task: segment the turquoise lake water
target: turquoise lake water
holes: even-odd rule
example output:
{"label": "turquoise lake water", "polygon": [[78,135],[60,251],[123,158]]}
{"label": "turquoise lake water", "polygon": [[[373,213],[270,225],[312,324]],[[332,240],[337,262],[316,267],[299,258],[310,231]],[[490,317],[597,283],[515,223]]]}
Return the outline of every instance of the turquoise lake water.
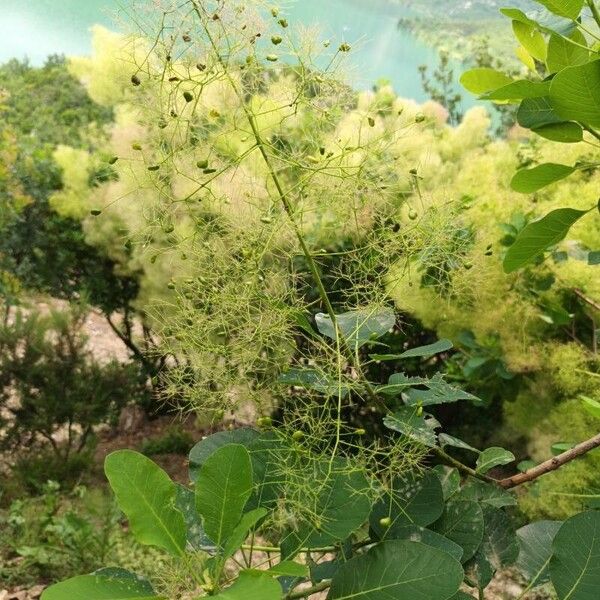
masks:
{"label": "turquoise lake water", "polygon": [[[397,27],[398,19],[406,14],[406,10],[385,0],[299,0],[293,3],[288,0],[284,11],[289,20],[309,25],[318,25],[324,35],[338,42],[343,39],[353,44],[352,63],[352,83],[356,88],[365,89],[381,78],[389,78],[398,94],[420,100],[424,99],[417,68],[421,64],[435,64],[437,53]],[[69,55],[89,54],[90,50],[89,28],[97,23],[116,28],[114,17],[120,6],[127,6],[127,0],[0,0],[0,62],[12,57],[27,58],[34,64],[41,64],[49,53],[62,53]]]}

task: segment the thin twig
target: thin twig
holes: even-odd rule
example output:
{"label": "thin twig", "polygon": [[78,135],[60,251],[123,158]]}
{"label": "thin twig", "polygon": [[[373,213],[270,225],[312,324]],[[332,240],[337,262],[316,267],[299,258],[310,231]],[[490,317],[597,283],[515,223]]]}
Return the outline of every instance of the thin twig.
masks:
{"label": "thin twig", "polygon": [[506,489],[512,488],[534,480],[545,474],[553,471],[573,460],[586,454],[596,448],[600,447],[600,433],[586,441],[581,443],[567,451],[532,468],[523,473],[517,474],[499,481],[497,484]]}
{"label": "thin twig", "polygon": [[284,596],[284,600],[296,600],[300,599],[305,598],[315,593],[328,589],[331,585],[331,580],[325,580],[310,587],[295,592],[291,592]]}

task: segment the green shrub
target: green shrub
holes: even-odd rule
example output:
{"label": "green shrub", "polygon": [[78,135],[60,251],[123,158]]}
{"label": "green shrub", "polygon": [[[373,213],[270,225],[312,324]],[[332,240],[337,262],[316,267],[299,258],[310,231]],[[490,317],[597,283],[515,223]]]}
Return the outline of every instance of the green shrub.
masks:
{"label": "green shrub", "polygon": [[[65,311],[52,310],[47,314],[17,310],[0,327],[0,404],[2,411],[0,448],[16,452],[26,447],[30,453],[40,449],[52,451],[58,472],[68,472],[80,459],[69,461],[73,456],[87,451],[94,436],[94,428],[98,425],[115,421],[121,409],[126,403],[139,400],[147,394],[135,365],[124,365],[114,361],[103,365],[95,359],[87,346],[87,339],[83,332],[86,312],[78,307]],[[33,476],[35,469],[27,475]]]}
{"label": "green shrub", "polygon": [[193,442],[193,438],[189,433],[178,427],[169,427],[165,433],[160,436],[145,440],[142,444],[140,450],[145,455],[150,456],[158,454],[177,454],[186,455]]}

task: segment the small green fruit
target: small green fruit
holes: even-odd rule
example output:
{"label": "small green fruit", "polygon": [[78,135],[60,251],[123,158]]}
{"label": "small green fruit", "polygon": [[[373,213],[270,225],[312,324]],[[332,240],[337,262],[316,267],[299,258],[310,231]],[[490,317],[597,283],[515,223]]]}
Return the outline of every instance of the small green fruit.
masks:
{"label": "small green fruit", "polygon": [[196,165],[199,169],[204,169],[208,168],[208,164],[209,164],[207,159],[204,159],[197,162]]}
{"label": "small green fruit", "polygon": [[283,40],[281,36],[277,35],[273,35],[271,38],[271,41],[273,45],[280,45]]}
{"label": "small green fruit", "polygon": [[150,165],[152,166],[148,166],[147,169],[149,171],[156,171],[160,169],[159,165]]}
{"label": "small green fruit", "polygon": [[297,430],[299,431],[295,431],[292,435],[292,439],[297,442],[301,441],[304,438],[305,434],[301,431]]}
{"label": "small green fruit", "polygon": [[425,115],[421,113],[417,113],[419,114],[415,115],[415,122],[418,123],[425,121]]}
{"label": "small green fruit", "polygon": [[271,427],[272,425],[272,421],[271,417],[266,416],[268,417],[261,417],[257,419],[257,425],[264,428]]}
{"label": "small green fruit", "polygon": [[93,209],[89,211],[92,216],[97,216],[101,214],[102,212],[102,210],[98,209]]}
{"label": "small green fruit", "polygon": [[418,214],[416,210],[412,209],[411,209],[408,214],[409,219],[414,221],[415,220],[418,218]]}
{"label": "small green fruit", "polygon": [[339,51],[345,53],[350,52],[351,48],[350,44],[343,42],[339,47]]}
{"label": "small green fruit", "polygon": [[132,149],[136,151],[140,151],[142,150],[142,146],[141,145],[137,143],[133,143],[132,145]]}
{"label": "small green fruit", "polygon": [[355,434],[359,436],[363,436],[366,434],[366,430],[363,428],[359,428],[355,430]]}
{"label": "small green fruit", "polygon": [[108,160],[108,164],[110,165],[114,165],[118,160],[119,158],[117,156],[113,156]]}
{"label": "small green fruit", "polygon": [[283,18],[278,21],[279,25],[283,28],[287,28],[288,26],[288,21],[285,19]]}
{"label": "small green fruit", "polygon": [[271,62],[275,62],[278,61],[278,56],[274,54],[270,54],[266,56],[266,59]]}
{"label": "small green fruit", "polygon": [[390,527],[392,523],[392,519],[389,517],[384,517],[379,520],[379,523],[381,527],[388,528]]}
{"label": "small green fruit", "polygon": [[194,99],[194,95],[189,91],[185,91],[183,94],[183,96],[186,102],[192,102]]}
{"label": "small green fruit", "polygon": [[135,74],[131,76],[131,83],[135,86],[139,86],[141,83],[141,79],[140,81],[139,77]]}
{"label": "small green fruit", "polygon": [[372,117],[368,117],[368,123],[370,127],[374,127],[375,125],[375,121]]}

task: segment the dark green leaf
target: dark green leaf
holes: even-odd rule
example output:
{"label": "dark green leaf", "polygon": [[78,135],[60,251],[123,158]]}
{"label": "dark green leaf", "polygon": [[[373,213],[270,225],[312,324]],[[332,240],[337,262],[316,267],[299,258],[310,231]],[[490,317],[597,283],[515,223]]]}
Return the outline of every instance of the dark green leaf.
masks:
{"label": "dark green leaf", "polygon": [[572,225],[588,212],[567,208],[553,210],[541,219],[526,226],[521,232],[512,246],[508,250],[503,263],[505,272],[510,273],[516,271],[532,261],[549,248],[564,239]]}
{"label": "dark green leaf", "polygon": [[419,357],[427,358],[451,349],[453,345],[451,341],[446,339],[442,339],[434,343],[419,347],[413,348],[399,354],[379,354],[369,355],[372,359],[381,361],[398,360],[406,358]]}
{"label": "dark green leaf", "polygon": [[331,473],[329,460],[315,463],[314,481],[319,481],[319,492],[311,507],[311,519],[302,519],[296,531],[290,531],[281,542],[285,558],[291,558],[302,547],[318,547],[341,541],[345,539],[367,521],[371,508],[369,497],[369,483],[361,471],[349,469],[347,462],[340,459],[334,461]]}
{"label": "dark green leaf", "polygon": [[190,479],[195,482],[200,468],[208,458],[217,450],[225,445],[234,444],[238,444],[246,446],[261,435],[257,430],[249,428],[241,428],[237,429],[219,432],[206,437],[194,445],[189,454],[189,461]]}
{"label": "dark green leaf", "polygon": [[[437,520],[442,514],[444,507],[444,502],[442,486],[436,474],[428,473],[423,478],[412,475],[402,477],[396,477],[391,483],[390,489],[380,498],[374,506],[369,519],[371,529],[379,539],[398,538],[397,531],[407,525],[427,526]],[[380,524],[382,519],[389,519],[389,523],[385,525]]]}
{"label": "dark green leaf", "polygon": [[444,433],[441,433],[438,437],[438,441],[441,447],[450,446],[462,449],[471,451],[478,454],[481,452],[479,450],[471,446],[462,440]]}
{"label": "dark green leaf", "polygon": [[[395,315],[393,310],[385,308],[379,308],[372,310],[357,310],[336,315],[337,325],[341,334],[352,348],[359,347],[370,341],[375,340],[387,333],[395,325]],[[318,313],[315,317],[316,324],[320,333],[334,340],[337,338],[331,318],[323,313]]]}
{"label": "dark green leaf", "polygon": [[461,479],[460,475],[457,469],[443,465],[436,465],[432,470],[435,472],[439,479],[442,486],[444,499],[446,501],[452,496],[459,491],[460,487]]}
{"label": "dark green leaf", "polygon": [[187,533],[183,515],[175,506],[177,488],[165,472],[149,459],[140,453],[128,450],[121,450],[108,455],[105,460],[105,472],[120,508],[128,518],[131,530],[135,537],[140,543],[157,546],[176,556],[181,556],[185,550]]}
{"label": "dark green leaf", "polygon": [[179,484],[176,484],[177,490],[175,506],[183,515],[187,532],[187,543],[196,550],[210,548],[214,547],[214,543],[205,534],[200,517],[196,511],[195,502],[195,495],[193,491]]}
{"label": "dark green leaf", "polygon": [[504,510],[493,508],[488,506],[483,508],[484,524],[484,532],[482,546],[482,550],[494,570],[499,570],[513,564],[516,560],[519,553],[519,548],[516,533],[509,518]]}
{"label": "dark green leaf", "polygon": [[569,176],[577,169],[571,166],[553,163],[545,163],[530,169],[524,169],[517,172],[514,176],[511,182],[511,187],[516,191],[522,193],[533,193],[544,187]]}
{"label": "dark green leaf", "polygon": [[520,550],[516,566],[528,581],[536,585],[540,585],[549,581],[549,573],[548,568],[552,554],[552,542],[562,523],[558,521],[539,521],[521,527],[517,532]]}
{"label": "dark green leaf", "polygon": [[559,116],[554,110],[549,97],[545,96],[540,98],[527,98],[522,101],[517,113],[517,121],[523,128],[534,129],[551,124],[561,123],[566,120]]}
{"label": "dark green leaf", "polygon": [[553,540],[553,555],[550,562],[550,577],[558,596],[559,600],[597,600],[600,587],[600,512],[590,511],[575,515],[563,523]]}
{"label": "dark green leaf", "polygon": [[577,143],[583,141],[583,129],[578,123],[568,122],[557,123],[545,125],[531,130],[538,135],[546,139],[562,143]]}
{"label": "dark green leaf", "polygon": [[483,505],[487,505],[498,508],[509,506],[513,506],[517,504],[515,496],[511,493],[494,484],[490,484],[475,478],[469,477],[457,496],[454,498],[457,500],[470,500],[479,502]]}
{"label": "dark green leaf", "polygon": [[435,429],[440,427],[440,424],[430,415],[421,411],[423,410],[416,407],[407,406],[399,409],[394,414],[384,417],[384,424],[387,428],[403,434],[410,438],[427,446],[432,447],[436,446],[437,440]]}
{"label": "dark green leaf", "polygon": [[600,265],[600,251],[590,251],[588,255],[588,265],[593,266],[595,266]]}
{"label": "dark green leaf", "polygon": [[463,577],[463,572],[459,562],[448,554],[437,549],[424,544],[402,540],[391,540],[377,545],[367,553],[350,560],[340,568],[333,579],[328,598],[330,600],[446,600],[457,592]]}
{"label": "dark green leaf", "polygon": [[446,506],[443,515],[438,521],[431,526],[431,529],[448,538],[463,548],[463,562],[465,562],[474,556],[483,539],[484,523],[483,513],[481,508],[477,502],[471,501],[457,501],[451,500]]}
{"label": "dark green leaf", "polygon": [[449,539],[429,529],[416,525],[408,525],[395,529],[395,535],[385,539],[404,539],[415,542],[419,542],[443,551],[460,561],[463,554],[463,550],[460,546]]}
{"label": "dark green leaf", "polygon": [[239,522],[228,537],[223,549],[223,555],[225,559],[232,556],[241,546],[248,536],[250,531],[256,526],[256,524],[268,514],[267,510],[263,508],[257,508],[243,514]]}
{"label": "dark green leaf", "polygon": [[308,389],[312,389],[320,393],[327,395],[336,395],[340,394],[343,398],[349,393],[350,388],[344,381],[338,382],[338,380],[324,373],[311,368],[293,368],[280,375],[278,382],[285,385],[302,387]]}

